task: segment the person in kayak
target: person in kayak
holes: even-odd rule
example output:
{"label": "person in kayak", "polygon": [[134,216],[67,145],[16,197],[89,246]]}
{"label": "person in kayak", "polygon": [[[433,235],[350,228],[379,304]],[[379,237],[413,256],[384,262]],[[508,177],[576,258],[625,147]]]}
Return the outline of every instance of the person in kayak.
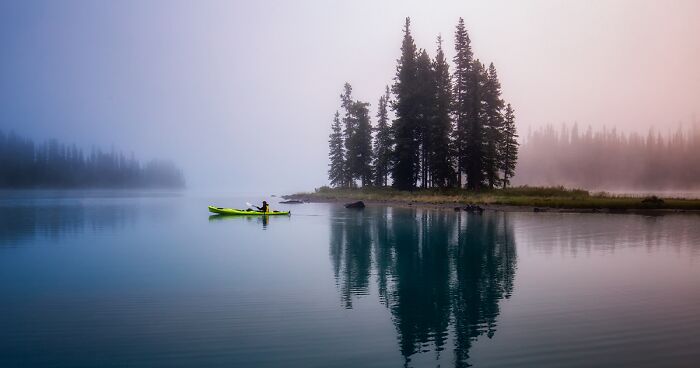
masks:
{"label": "person in kayak", "polygon": [[262,206],[262,207],[255,206],[259,211],[264,212],[270,212],[269,205],[266,201],[263,201]]}

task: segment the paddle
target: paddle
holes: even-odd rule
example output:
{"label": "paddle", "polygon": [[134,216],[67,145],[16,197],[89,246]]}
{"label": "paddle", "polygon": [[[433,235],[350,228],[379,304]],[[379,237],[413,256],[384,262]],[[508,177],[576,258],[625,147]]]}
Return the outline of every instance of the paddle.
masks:
{"label": "paddle", "polygon": [[253,207],[257,209],[259,211],[260,211],[258,207],[253,205],[249,202],[246,202],[246,204],[248,207],[249,208],[253,208]]}

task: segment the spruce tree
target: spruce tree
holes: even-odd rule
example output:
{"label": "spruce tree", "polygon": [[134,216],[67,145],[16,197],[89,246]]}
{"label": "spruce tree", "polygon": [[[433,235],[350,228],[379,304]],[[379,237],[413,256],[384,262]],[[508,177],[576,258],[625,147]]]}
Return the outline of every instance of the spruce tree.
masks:
{"label": "spruce tree", "polygon": [[371,185],[373,180],[372,159],[372,129],[369,114],[368,103],[354,100],[352,97],[352,88],[349,83],[345,83],[343,91],[341,95],[341,105],[345,112],[343,120],[344,126],[345,168],[345,172],[346,176],[345,180],[346,186],[355,187],[357,179],[361,180],[362,186]]}
{"label": "spruce tree", "polygon": [[516,132],[514,111],[510,104],[507,104],[505,111],[502,135],[501,146],[499,150],[500,162],[500,168],[503,173],[503,188],[506,188],[514,174],[517,161],[518,151],[517,132]]}
{"label": "spruce tree", "polygon": [[419,162],[419,143],[416,122],[416,87],[417,83],[416,66],[416,46],[410,31],[410,19],[406,18],[404,29],[404,35],[401,50],[401,56],[398,61],[394,85],[391,87],[396,98],[392,105],[396,117],[392,127],[395,145],[392,172],[393,186],[402,190],[410,190],[414,188],[418,172]]}
{"label": "spruce tree", "polygon": [[463,18],[460,18],[457,25],[455,35],[455,49],[456,53],[453,59],[455,66],[455,70],[453,76],[453,112],[455,120],[454,141],[454,148],[456,157],[457,179],[457,185],[461,187],[462,179],[462,175],[466,170],[466,163],[467,159],[466,144],[469,128],[468,119],[468,115],[471,109],[472,100],[470,98],[470,79],[473,62],[473,54],[471,48],[471,42],[465,27]]}
{"label": "spruce tree", "polygon": [[390,91],[387,85],[385,95],[381,96],[379,100],[377,118],[378,119],[374,144],[374,158],[375,180],[375,185],[380,186],[386,186],[388,183],[388,176],[390,168],[392,155],[392,146],[391,127],[389,123],[388,112],[388,105],[390,101]]}
{"label": "spruce tree", "polygon": [[372,158],[373,154],[372,147],[372,128],[369,113],[369,103],[358,101],[353,101],[352,108],[352,113],[356,122],[352,148],[354,149],[350,153],[352,156],[352,163],[351,170],[353,177],[359,179],[363,187],[372,185],[373,181],[373,177]]}
{"label": "spruce tree", "polygon": [[417,58],[416,65],[416,77],[417,83],[416,96],[416,115],[417,133],[420,144],[420,175],[421,187],[425,188],[429,185],[430,162],[429,158],[432,153],[434,148],[432,145],[433,141],[435,109],[435,81],[432,61],[425,50],[421,50]]}
{"label": "spruce tree", "polygon": [[336,110],[332,125],[332,131],[329,137],[329,160],[330,160],[328,173],[331,186],[338,187],[345,186],[346,173],[345,166],[345,153],[344,142],[340,118],[339,112]]}
{"label": "spruce tree", "polygon": [[499,171],[500,167],[499,162],[498,148],[502,139],[503,123],[502,108],[503,110],[503,101],[501,97],[501,87],[494,64],[490,63],[487,73],[484,91],[484,111],[485,115],[484,128],[484,169],[486,179],[490,188],[494,188],[497,184]]}
{"label": "spruce tree", "polygon": [[433,63],[434,75],[434,105],[435,113],[433,126],[432,143],[432,152],[429,160],[429,164],[431,171],[432,185],[438,187],[446,187],[454,184],[455,179],[455,175],[453,167],[450,137],[452,130],[452,122],[450,114],[451,106],[451,89],[452,87],[450,79],[449,68],[442,49],[442,40],[440,35],[437,39],[437,54]]}
{"label": "spruce tree", "polygon": [[467,128],[464,146],[464,170],[467,177],[467,189],[479,190],[482,185],[484,180],[484,143],[485,139],[484,132],[484,123],[486,116],[484,108],[485,94],[485,87],[487,75],[483,64],[478,59],[473,62],[468,85],[469,95],[468,93],[469,108],[467,112]]}
{"label": "spruce tree", "polygon": [[344,126],[343,137],[345,149],[344,168],[344,173],[345,177],[343,181],[345,187],[354,187],[355,183],[353,179],[353,174],[352,170],[353,164],[354,145],[355,119],[352,113],[352,107],[353,103],[352,96],[352,88],[350,84],[346,82],[343,87],[343,92],[340,96],[341,102],[341,106],[344,112],[342,121]]}

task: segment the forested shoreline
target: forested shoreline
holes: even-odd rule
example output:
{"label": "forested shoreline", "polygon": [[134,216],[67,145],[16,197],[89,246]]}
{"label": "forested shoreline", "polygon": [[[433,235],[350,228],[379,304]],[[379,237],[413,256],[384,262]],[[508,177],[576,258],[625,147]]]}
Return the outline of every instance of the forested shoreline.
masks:
{"label": "forested shoreline", "polygon": [[520,156],[520,170],[513,180],[515,184],[542,185],[562,185],[571,187],[606,190],[620,189],[625,190],[697,190],[700,186],[700,127],[695,122],[685,128],[680,127],[675,131],[665,134],[651,129],[645,134],[620,132],[616,129],[604,129],[594,130],[590,127],[581,130],[577,123],[571,126],[563,125],[558,128],[546,126],[529,133],[523,143]]}
{"label": "forested shoreline", "polygon": [[169,161],[153,160],[143,164],[132,155],[127,156],[121,152],[114,151],[106,152],[94,147],[87,154],[75,145],[66,145],[54,140],[38,143],[11,132],[7,133],[0,131],[0,188],[169,188],[173,189],[184,188],[185,180],[182,171]]}
{"label": "forested shoreline", "polygon": [[[453,59],[455,69],[452,74],[443,51],[441,37],[437,36],[437,52],[435,58],[431,58],[425,49],[418,49],[411,34],[410,19],[406,18],[400,56],[393,85],[385,90],[378,103],[376,128],[372,126],[368,103],[353,99],[351,84],[345,83],[341,96],[341,111],[335,112],[329,142],[329,182],[335,187],[369,186],[387,186],[390,182],[395,189],[408,190],[419,188],[462,188],[464,180],[467,189],[506,187],[514,174],[518,153],[518,145],[514,109],[502,99],[500,82],[493,62],[487,66],[474,56],[464,21],[460,18],[455,31],[455,55]],[[390,120],[389,110],[393,111],[395,118]]]}

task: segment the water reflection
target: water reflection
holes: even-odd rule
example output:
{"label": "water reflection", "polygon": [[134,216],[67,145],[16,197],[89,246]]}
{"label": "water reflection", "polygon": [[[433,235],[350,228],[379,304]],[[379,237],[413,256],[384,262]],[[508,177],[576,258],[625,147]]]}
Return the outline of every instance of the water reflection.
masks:
{"label": "water reflection", "polygon": [[124,227],[126,224],[136,222],[137,208],[117,205],[104,205],[88,206],[80,204],[50,204],[41,206],[29,205],[6,205],[0,206],[0,246],[13,246],[39,237],[43,237],[56,240],[66,235],[81,234],[88,230],[100,230]]}
{"label": "water reflection", "polygon": [[413,209],[369,208],[362,212],[353,212],[337,209],[332,217],[330,236],[330,255],[342,303],[347,308],[353,308],[353,300],[369,293],[371,279],[374,274],[380,302],[389,308],[397,331],[400,351],[408,365],[416,354],[431,353],[440,361],[440,355],[451,343],[455,366],[468,366],[469,351],[474,340],[483,335],[491,338],[496,330],[500,300],[511,295],[516,265],[516,253],[512,228],[503,213],[489,213],[481,215]]}
{"label": "water reflection", "polygon": [[270,221],[270,216],[265,215],[257,216],[251,216],[229,215],[216,214],[208,216],[209,222],[216,221],[228,220],[233,221],[240,221],[255,222],[261,224],[263,230],[266,230]]}
{"label": "water reflection", "polygon": [[615,214],[541,214],[537,216],[529,216],[523,213],[515,213],[510,216],[519,223],[520,237],[530,248],[546,254],[560,253],[575,256],[580,254],[587,255],[596,252],[612,253],[617,249],[645,247],[649,252],[668,247],[696,256],[700,250],[700,226],[700,214],[667,214],[660,216],[623,215]]}

